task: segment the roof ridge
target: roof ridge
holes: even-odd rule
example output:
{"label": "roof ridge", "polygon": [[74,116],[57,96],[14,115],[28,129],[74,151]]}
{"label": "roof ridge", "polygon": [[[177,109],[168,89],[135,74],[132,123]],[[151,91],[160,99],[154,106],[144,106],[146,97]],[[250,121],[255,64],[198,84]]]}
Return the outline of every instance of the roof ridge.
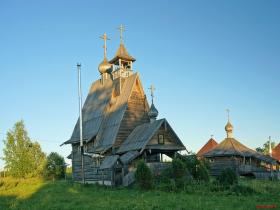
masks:
{"label": "roof ridge", "polygon": [[235,147],[232,141],[231,142],[232,138],[229,139],[229,140],[232,146],[236,152],[240,153]]}

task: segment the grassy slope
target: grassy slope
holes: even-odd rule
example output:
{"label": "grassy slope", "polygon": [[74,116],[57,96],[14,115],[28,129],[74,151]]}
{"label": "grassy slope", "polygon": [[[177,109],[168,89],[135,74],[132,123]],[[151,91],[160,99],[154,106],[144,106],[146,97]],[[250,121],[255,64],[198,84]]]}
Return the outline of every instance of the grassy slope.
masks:
{"label": "grassy slope", "polygon": [[177,193],[172,193],[156,191],[141,192],[135,189],[115,189],[92,186],[84,186],[62,181],[54,182],[45,182],[37,179],[21,180],[8,179],[0,181],[0,209],[65,209],[69,210],[72,209],[189,209],[194,210],[198,209],[205,210],[223,210],[227,209],[244,210],[256,209],[256,205],[263,204],[276,204],[279,208],[280,188],[280,183],[260,181],[247,181],[243,183],[249,185],[259,193],[249,196],[227,195],[229,194],[220,192],[210,193],[204,186],[190,187],[187,192]]}

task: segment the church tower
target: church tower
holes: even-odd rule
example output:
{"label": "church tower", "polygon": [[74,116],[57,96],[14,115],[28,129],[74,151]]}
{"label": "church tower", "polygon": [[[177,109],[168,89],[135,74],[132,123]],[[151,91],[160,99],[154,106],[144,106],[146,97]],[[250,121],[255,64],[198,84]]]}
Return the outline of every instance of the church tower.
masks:
{"label": "church tower", "polygon": [[124,26],[122,25],[121,24],[119,28],[118,28],[120,32],[120,45],[113,59],[109,61],[113,68],[113,73],[112,71],[113,77],[113,79],[119,78],[128,77],[133,74],[132,65],[135,60],[136,62],[136,59],[131,56],[126,49],[123,42],[123,33],[125,30]]}

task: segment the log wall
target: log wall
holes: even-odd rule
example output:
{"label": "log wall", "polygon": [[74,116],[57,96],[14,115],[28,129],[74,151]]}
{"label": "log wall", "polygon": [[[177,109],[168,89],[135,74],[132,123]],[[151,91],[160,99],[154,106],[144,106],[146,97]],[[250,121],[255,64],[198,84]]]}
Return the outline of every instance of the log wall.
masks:
{"label": "log wall", "polygon": [[[102,170],[104,171],[99,170],[99,164],[92,158],[88,156],[84,156],[84,172],[85,180],[86,182],[101,181],[111,181],[112,179],[112,171],[110,170]],[[76,145],[72,145],[72,149],[73,153],[72,154],[72,163],[73,177],[74,181],[82,181],[82,177],[81,158],[81,154],[79,148],[79,144],[74,144]]]}
{"label": "log wall", "polygon": [[210,174],[214,176],[217,176],[221,174],[221,173],[224,169],[229,168],[238,173],[239,163],[239,159],[234,158],[230,157],[216,157],[218,158],[214,158],[210,163]]}

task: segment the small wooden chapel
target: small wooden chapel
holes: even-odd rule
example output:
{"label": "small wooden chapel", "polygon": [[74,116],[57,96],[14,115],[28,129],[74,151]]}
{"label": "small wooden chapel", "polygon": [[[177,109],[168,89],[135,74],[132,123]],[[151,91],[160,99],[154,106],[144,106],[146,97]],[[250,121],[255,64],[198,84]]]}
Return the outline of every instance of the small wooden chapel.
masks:
{"label": "small wooden chapel", "polygon": [[121,33],[121,41],[118,49],[115,55],[111,60],[107,61],[107,49],[106,42],[108,39],[106,33],[101,37],[104,41],[104,58],[98,67],[101,77],[92,84],[82,109],[82,124],[83,130],[82,135],[83,143],[81,148],[79,118],[77,121],[70,139],[62,144],[71,144],[72,148],[72,153],[68,156],[72,161],[73,177],[74,181],[90,183],[97,183],[112,186],[127,186],[134,182],[134,175],[136,168],[136,164],[139,159],[143,159],[153,171],[158,170],[164,167],[163,155],[173,158],[180,151],[186,149],[182,142],[166,119],[157,119],[158,113],[153,100],[154,94],[154,86],[150,87],[152,99],[151,106],[149,104],[138,73],[133,71],[133,63],[137,60],[130,55],[125,47],[122,36],[125,27],[121,26],[119,29]]}

